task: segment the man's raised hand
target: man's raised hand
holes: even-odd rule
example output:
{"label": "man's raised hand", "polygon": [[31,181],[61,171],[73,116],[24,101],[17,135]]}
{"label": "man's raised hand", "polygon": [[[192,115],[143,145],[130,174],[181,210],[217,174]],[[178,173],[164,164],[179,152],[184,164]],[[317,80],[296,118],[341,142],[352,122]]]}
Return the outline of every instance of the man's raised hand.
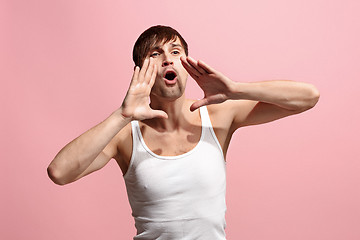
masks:
{"label": "man's raised hand", "polygon": [[220,103],[232,98],[231,97],[231,93],[234,91],[235,83],[224,75],[206,64],[202,61],[196,61],[190,57],[181,57],[182,64],[187,71],[190,75],[197,83],[204,92],[204,98],[195,102],[191,105],[190,110],[193,111],[198,108],[205,105]]}
{"label": "man's raised hand", "polygon": [[159,117],[160,118],[167,118],[167,115],[164,111],[151,109],[149,105],[149,96],[157,74],[157,67],[154,63],[154,60],[151,58],[146,58],[141,69],[137,65],[133,74],[129,89],[124,100],[122,104],[122,115],[126,118],[130,118],[133,120],[141,120]]}

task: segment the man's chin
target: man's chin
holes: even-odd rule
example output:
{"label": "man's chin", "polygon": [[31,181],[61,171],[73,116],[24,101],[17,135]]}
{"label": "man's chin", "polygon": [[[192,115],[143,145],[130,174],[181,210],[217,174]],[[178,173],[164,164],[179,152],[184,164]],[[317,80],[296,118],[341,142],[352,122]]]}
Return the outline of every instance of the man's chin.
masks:
{"label": "man's chin", "polygon": [[162,101],[168,101],[166,102],[173,101],[174,101],[180,98],[184,95],[184,91],[182,91],[174,86],[169,89],[163,89],[159,92],[154,91],[154,92],[151,93],[151,95],[154,99],[154,97]]}

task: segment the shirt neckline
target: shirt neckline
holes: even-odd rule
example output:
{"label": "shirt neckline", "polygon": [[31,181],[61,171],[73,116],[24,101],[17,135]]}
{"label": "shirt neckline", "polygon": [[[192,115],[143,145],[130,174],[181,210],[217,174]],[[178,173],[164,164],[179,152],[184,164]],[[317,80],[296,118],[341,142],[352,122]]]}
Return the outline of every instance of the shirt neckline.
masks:
{"label": "shirt neckline", "polygon": [[204,113],[201,106],[201,108],[198,110],[200,111],[201,125],[201,135],[199,140],[195,146],[195,147],[190,150],[187,152],[179,155],[169,156],[165,156],[159,155],[150,150],[150,149],[146,144],[144,140],[143,136],[140,129],[139,122],[137,121],[135,121],[137,127],[136,128],[137,131],[139,135],[141,143],[147,152],[156,158],[166,160],[171,160],[183,158],[189,155],[195,151],[203,140],[205,133],[205,129],[204,124],[205,122],[204,117]]}

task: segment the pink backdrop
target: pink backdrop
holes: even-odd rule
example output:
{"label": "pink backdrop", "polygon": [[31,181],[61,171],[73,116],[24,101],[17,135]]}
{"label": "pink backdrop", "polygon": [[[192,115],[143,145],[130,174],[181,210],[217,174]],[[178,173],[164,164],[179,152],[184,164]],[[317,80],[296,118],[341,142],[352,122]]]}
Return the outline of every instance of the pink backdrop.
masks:
{"label": "pink backdrop", "polygon": [[[191,57],[203,60],[236,81],[254,81],[274,79],[288,79],[309,82],[317,86],[321,93],[320,101],[315,108],[307,112],[264,125],[241,129],[234,136],[228,153],[227,234],[229,240],[360,240],[360,191],[359,130],[360,116],[358,103],[360,83],[360,0],[292,0],[218,1],[212,4],[208,1],[113,1],[65,0],[59,1],[37,0],[30,1],[2,0],[0,7],[1,151],[0,239],[62,240],[67,239],[131,239],[135,232],[121,172],[113,160],[100,171],[69,185],[61,187],[52,183],[46,173],[46,167],[61,147],[81,133],[104,119],[121,104],[129,83],[133,66],[131,58],[132,47],[139,34],[148,27],[158,24],[170,25],[179,30],[188,42]],[[203,94],[189,78],[188,96],[199,99]]]}

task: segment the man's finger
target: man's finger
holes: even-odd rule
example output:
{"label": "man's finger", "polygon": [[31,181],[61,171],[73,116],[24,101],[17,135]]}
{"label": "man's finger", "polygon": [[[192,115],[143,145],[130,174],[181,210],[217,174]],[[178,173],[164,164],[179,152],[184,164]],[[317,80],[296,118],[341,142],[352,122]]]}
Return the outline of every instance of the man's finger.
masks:
{"label": "man's finger", "polygon": [[205,98],[202,99],[197,101],[196,101],[190,106],[190,110],[193,111],[201,107],[202,106],[208,105],[209,104],[207,99]]}
{"label": "man's finger", "polygon": [[206,73],[211,74],[209,73],[214,73],[215,71],[215,69],[214,69],[208,65],[204,62],[200,60],[199,59],[198,64],[205,72],[206,70]]}
{"label": "man's finger", "polygon": [[199,76],[194,73],[194,71],[192,71],[191,67],[185,66],[184,67],[190,75],[195,81],[198,81],[199,77]]}
{"label": "man's finger", "polygon": [[187,59],[191,66],[197,70],[201,75],[206,73],[206,71],[200,67],[198,66],[198,62],[189,56],[188,55]]}
{"label": "man's finger", "polygon": [[138,79],[140,70],[140,67],[138,66],[136,66],[133,73],[132,79],[130,85],[131,86],[136,85],[138,83]]}
{"label": "man's finger", "polygon": [[149,83],[151,80],[152,74],[153,76],[154,66],[154,62],[153,58],[150,58],[148,68],[145,74],[144,82],[147,83]]}
{"label": "man's finger", "polygon": [[201,74],[186,61],[188,60],[180,59],[182,60],[181,62],[184,67],[191,76],[196,80]]}
{"label": "man's finger", "polygon": [[146,58],[144,61],[143,65],[140,71],[138,80],[139,82],[143,82],[145,78],[145,74],[148,68],[149,64],[149,58]]}
{"label": "man's finger", "polygon": [[154,64],[153,71],[150,79],[149,82],[150,87],[152,87],[155,81],[157,74],[157,66],[158,65]]}
{"label": "man's finger", "polygon": [[152,111],[153,115],[152,118],[163,118],[167,119],[168,117],[167,113],[161,110],[154,110]]}

